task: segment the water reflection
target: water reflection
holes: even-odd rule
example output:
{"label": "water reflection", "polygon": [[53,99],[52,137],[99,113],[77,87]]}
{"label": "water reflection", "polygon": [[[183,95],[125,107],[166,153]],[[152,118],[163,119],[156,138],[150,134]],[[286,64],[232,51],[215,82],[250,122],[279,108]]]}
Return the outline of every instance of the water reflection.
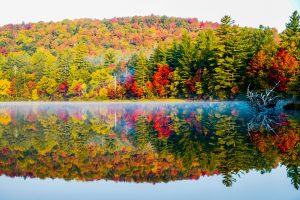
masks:
{"label": "water reflection", "polygon": [[266,173],[281,164],[287,166],[287,174],[295,188],[299,189],[300,179],[300,161],[299,157],[300,149],[299,139],[300,131],[300,120],[297,113],[289,113],[277,112],[269,116],[259,116],[251,112],[246,103],[240,102],[228,102],[224,103],[190,103],[168,104],[155,103],[133,104],[18,104],[1,104],[0,109],[0,175],[45,178],[61,178],[67,180],[79,180],[83,181],[102,180],[110,180],[132,182],[168,182],[173,180],[198,179],[203,176],[219,175],[223,177],[223,184],[230,187],[237,179],[240,174],[255,170]]}

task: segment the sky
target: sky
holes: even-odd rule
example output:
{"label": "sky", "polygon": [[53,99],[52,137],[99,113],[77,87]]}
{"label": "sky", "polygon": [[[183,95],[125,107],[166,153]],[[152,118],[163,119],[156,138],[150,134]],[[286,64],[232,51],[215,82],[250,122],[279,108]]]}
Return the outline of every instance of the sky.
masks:
{"label": "sky", "polygon": [[105,18],[122,17],[138,15],[163,15],[179,17],[195,17],[202,21],[208,21],[219,22],[224,15],[230,15],[238,25],[243,26],[257,27],[262,24],[263,25],[277,28],[280,32],[284,29],[285,25],[288,21],[290,16],[294,10],[300,11],[300,0],[104,0],[106,1],[98,0],[5,0],[1,2],[0,21],[0,25],[12,23],[24,23],[43,21],[59,21],[65,19],[92,18],[101,19]]}
{"label": "sky", "polygon": [[298,190],[294,189],[287,177],[286,167],[278,167],[270,173],[261,174],[255,171],[251,171],[237,178],[237,182],[230,188],[225,187],[222,183],[222,176],[218,176],[202,177],[196,181],[189,180],[155,184],[145,183],[134,183],[106,181],[90,181],[85,182],[75,181],[66,181],[59,179],[35,179],[19,177],[12,178],[3,176],[0,176],[0,190],[2,199],[43,200],[63,199],[82,200],[97,200],[101,199],[120,200],[142,200],[165,199],[180,200],[184,199],[195,200],[211,200],[215,199],[230,200],[269,200],[299,200],[300,194]]}

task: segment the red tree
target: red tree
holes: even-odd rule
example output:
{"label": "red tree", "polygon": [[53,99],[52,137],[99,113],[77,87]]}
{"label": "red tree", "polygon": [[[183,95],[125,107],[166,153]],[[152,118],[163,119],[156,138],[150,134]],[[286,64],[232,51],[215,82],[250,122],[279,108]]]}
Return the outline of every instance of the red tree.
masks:
{"label": "red tree", "polygon": [[171,119],[170,118],[166,113],[164,109],[161,109],[154,113],[153,120],[153,125],[154,129],[158,132],[158,137],[161,138],[163,137],[168,138],[173,132],[171,128],[172,127],[171,123]]}
{"label": "red tree", "polygon": [[65,80],[64,82],[60,84],[58,88],[58,92],[64,96],[66,96],[67,92],[68,94],[69,85],[68,87],[68,82]]}
{"label": "red tree", "polygon": [[298,65],[298,63],[296,59],[284,49],[280,49],[277,54],[273,61],[273,63],[270,70],[270,80],[272,84],[274,84],[280,81],[278,88],[279,91],[285,91],[287,88],[287,84],[295,72],[296,74],[296,69]]}
{"label": "red tree", "polygon": [[143,94],[143,88],[140,88],[137,84],[137,83],[131,75],[127,75],[125,85],[126,94],[130,97],[141,97]]}
{"label": "red tree", "polygon": [[164,66],[158,66],[158,70],[153,76],[153,85],[157,91],[161,98],[167,95],[167,87],[170,83],[170,74],[173,70],[167,65],[162,65]]}

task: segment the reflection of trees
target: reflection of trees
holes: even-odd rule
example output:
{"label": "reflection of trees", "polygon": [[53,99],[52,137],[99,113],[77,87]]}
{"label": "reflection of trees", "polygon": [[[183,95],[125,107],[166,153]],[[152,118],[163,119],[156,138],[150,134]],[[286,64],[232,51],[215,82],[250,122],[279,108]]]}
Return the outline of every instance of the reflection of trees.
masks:
{"label": "reflection of trees", "polygon": [[28,176],[44,178],[48,177],[57,178],[85,180],[95,180],[102,179],[143,182],[155,182],[186,179],[195,179],[201,176],[219,174],[223,175],[223,185],[230,186],[236,181],[239,174],[255,169],[263,173],[269,172],[280,163],[286,165],[288,174],[295,188],[299,188],[299,156],[300,152],[299,143],[299,126],[298,119],[285,118],[279,117],[277,125],[270,125],[278,135],[266,134],[261,125],[256,129],[251,130],[251,138],[248,137],[247,116],[242,114],[237,115],[236,108],[231,105],[221,104],[199,107],[195,105],[184,105],[178,106],[164,106],[105,108],[76,108],[44,109],[7,111],[2,109],[0,114],[6,119],[0,120],[0,173],[12,176]]}
{"label": "reflection of trees", "polygon": [[277,127],[282,125],[284,119],[284,115],[280,114],[277,110],[273,109],[275,110],[265,110],[261,112],[255,112],[253,116],[249,121],[247,125],[248,127],[248,133],[255,132],[262,130],[262,129],[267,132],[272,132],[275,134],[277,134],[275,130],[276,128]]}
{"label": "reflection of trees", "polygon": [[265,157],[264,161],[267,161],[271,164],[276,162],[276,160],[280,159],[280,162],[286,166],[287,170],[287,175],[296,189],[299,189],[300,179],[299,168],[300,164],[299,160],[300,154],[300,137],[299,139],[300,131],[300,127],[298,123],[295,119],[293,115],[288,116],[275,110],[265,112],[255,113],[257,115],[253,117],[248,124],[248,132],[252,141],[257,147],[264,156]]}
{"label": "reflection of trees", "polygon": [[242,171],[248,171],[253,167],[255,167],[253,163],[255,159],[253,156],[254,151],[248,143],[247,138],[243,132],[239,132],[239,126],[236,117],[232,116],[222,115],[217,115],[218,120],[215,126],[215,133],[218,138],[218,142],[216,143],[216,147],[215,151],[218,153],[220,161],[219,160],[219,165],[218,169],[223,175],[223,182],[227,187],[233,185],[231,184],[237,180],[233,176]]}
{"label": "reflection of trees", "polygon": [[139,116],[134,127],[134,134],[133,132],[134,137],[133,142],[134,140],[134,145],[141,151],[147,151],[150,149],[151,149],[150,135],[153,134],[153,131],[151,131],[151,127],[147,121],[146,117],[144,116]]}
{"label": "reflection of trees", "polygon": [[298,191],[300,184],[300,168],[298,164],[298,166],[294,165],[287,165],[287,175],[290,179],[291,177],[291,182]]}

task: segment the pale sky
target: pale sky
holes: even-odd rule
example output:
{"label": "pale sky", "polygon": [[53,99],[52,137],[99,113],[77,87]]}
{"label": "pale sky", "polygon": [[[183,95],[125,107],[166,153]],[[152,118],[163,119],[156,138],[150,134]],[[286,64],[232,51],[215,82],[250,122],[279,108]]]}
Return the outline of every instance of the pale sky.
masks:
{"label": "pale sky", "polygon": [[267,26],[274,27],[281,31],[284,29],[285,25],[288,21],[290,16],[294,10],[300,10],[300,0],[104,0],[106,1],[98,0],[3,0],[0,5],[0,25],[11,23],[33,22],[44,21],[59,21],[64,19],[93,18],[101,19],[106,18],[153,14],[158,15],[163,15],[181,17],[195,17],[202,21],[207,21],[219,22],[222,16],[229,15],[241,26],[246,26],[257,27],[261,24]]}

